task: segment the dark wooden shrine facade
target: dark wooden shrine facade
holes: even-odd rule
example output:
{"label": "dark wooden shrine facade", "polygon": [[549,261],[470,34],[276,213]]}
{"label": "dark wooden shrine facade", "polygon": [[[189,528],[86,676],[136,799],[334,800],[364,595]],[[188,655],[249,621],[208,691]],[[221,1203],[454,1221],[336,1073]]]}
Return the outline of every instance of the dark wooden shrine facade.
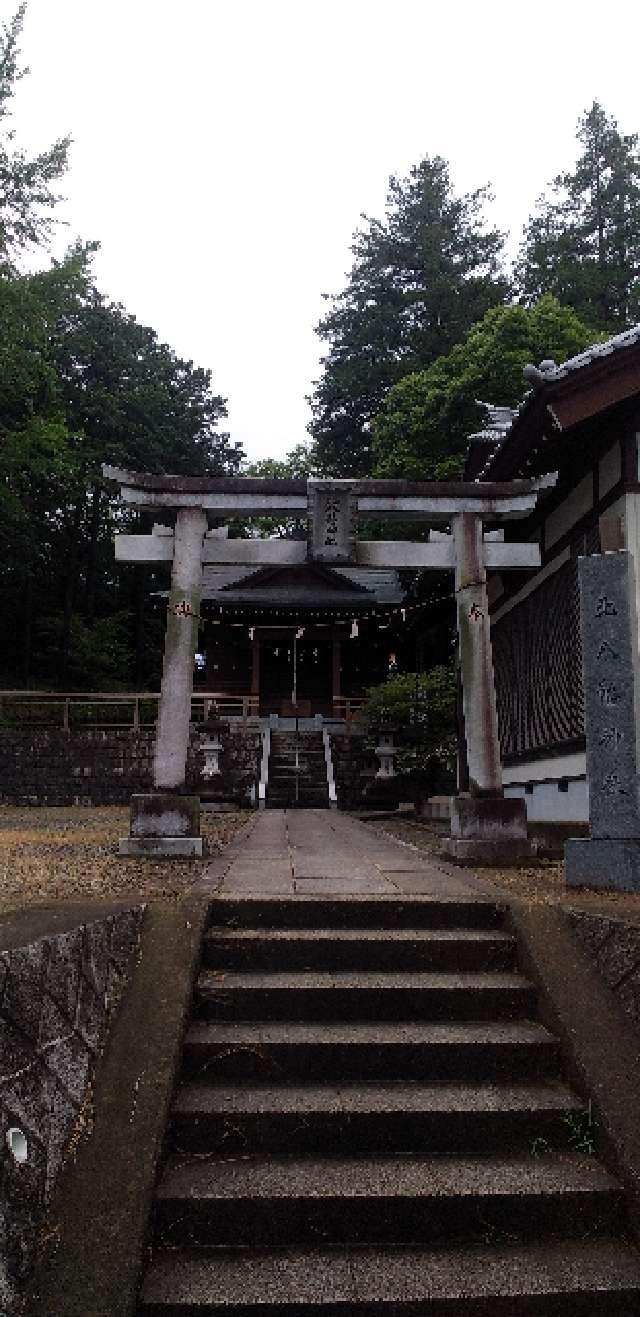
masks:
{"label": "dark wooden shrine facade", "polygon": [[336,570],[312,563],[304,565],[253,570],[235,567],[205,568],[202,608],[204,627],[201,640],[202,658],[195,687],[254,696],[260,714],[342,717],[351,712],[364,697],[368,688],[386,677],[392,656],[403,642],[403,592],[396,572],[360,573],[355,569]]}

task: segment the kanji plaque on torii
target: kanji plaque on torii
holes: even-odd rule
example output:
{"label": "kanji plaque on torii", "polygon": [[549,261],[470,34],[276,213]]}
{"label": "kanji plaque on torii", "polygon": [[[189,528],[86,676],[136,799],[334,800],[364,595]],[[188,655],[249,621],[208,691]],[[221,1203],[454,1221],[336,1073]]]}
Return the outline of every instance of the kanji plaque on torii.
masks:
{"label": "kanji plaque on torii", "polygon": [[[506,542],[497,525],[530,515],[540,495],[555,483],[554,475],[503,483],[451,482],[280,480],[158,476],[103,467],[104,478],[119,486],[123,502],[175,511],[175,532],[159,526],[149,535],[116,535],[116,558],[121,561],[171,562],[172,572],[154,766],[155,792],[132,801],[131,835],[120,844],[124,854],[200,854],[202,841],[194,830],[198,804],[184,795],[194,657],[196,647],[203,564],[285,565],[314,561],[349,563],[366,568],[452,569],[455,577],[470,797],[455,797],[449,852],[453,859],[488,862],[527,853],[525,803],[503,798],[486,583],[487,569],[512,570],[540,566],[538,544]],[[308,520],[308,543],[295,540],[224,539],[206,529],[208,513],[217,518],[276,514]],[[432,531],[428,542],[357,539],[356,524],[368,519],[413,521],[451,529]],[[180,831],[170,831],[180,816]]]}

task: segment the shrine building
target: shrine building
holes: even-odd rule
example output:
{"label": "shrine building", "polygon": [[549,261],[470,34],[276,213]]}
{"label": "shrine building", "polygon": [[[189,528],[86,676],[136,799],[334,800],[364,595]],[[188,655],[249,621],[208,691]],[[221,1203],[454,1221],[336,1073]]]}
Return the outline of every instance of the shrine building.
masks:
{"label": "shrine building", "polygon": [[405,627],[404,591],[398,572],[388,568],[370,572],[352,567],[329,567],[314,562],[299,565],[263,567],[250,572],[239,566],[209,566],[204,568],[201,610],[203,625],[197,687],[234,694],[250,693],[257,714],[341,719],[352,715],[369,686],[385,679],[399,649],[408,661]]}
{"label": "shrine building", "polygon": [[530,820],[586,821],[588,817],[580,614],[577,565],[579,556],[627,548],[635,561],[636,601],[640,617],[640,325],[557,365],[550,360],[524,370],[531,389],[518,411],[490,407],[488,428],[471,437],[465,479],[505,481],[557,470],[557,485],[517,527],[517,537],[540,544],[541,565],[525,578],[494,571],[488,577],[493,657],[504,789],[507,797],[523,797]]}

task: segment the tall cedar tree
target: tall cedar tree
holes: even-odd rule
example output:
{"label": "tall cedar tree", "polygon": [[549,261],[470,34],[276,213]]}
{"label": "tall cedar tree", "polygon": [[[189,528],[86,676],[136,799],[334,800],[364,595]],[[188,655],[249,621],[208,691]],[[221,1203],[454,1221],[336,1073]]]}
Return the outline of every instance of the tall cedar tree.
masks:
{"label": "tall cedar tree", "polygon": [[528,223],[515,273],[523,299],[531,304],[544,292],[551,292],[593,326],[616,332],[640,319],[640,160],[637,135],[621,135],[615,122],[596,101],[578,122],[577,137],[583,149],[574,170],[561,174],[552,182],[553,196],[540,198],[536,213]]}
{"label": "tall cedar tree", "polygon": [[326,295],[333,305],[316,329],[328,346],[323,373],[310,400],[313,415],[309,430],[315,442],[316,464],[326,473],[340,476],[368,474],[372,466],[372,422],[390,386],[406,374],[427,366],[446,351],[491,307],[504,301],[510,291],[500,265],[504,238],[498,231],[485,229],[483,210],[489,195],[486,187],[460,197],[454,196],[447,163],[439,157],[425,158],[403,179],[391,177],[384,220],[363,217],[364,227],[355,232],[352,248],[354,259],[345,289],[335,297]]}

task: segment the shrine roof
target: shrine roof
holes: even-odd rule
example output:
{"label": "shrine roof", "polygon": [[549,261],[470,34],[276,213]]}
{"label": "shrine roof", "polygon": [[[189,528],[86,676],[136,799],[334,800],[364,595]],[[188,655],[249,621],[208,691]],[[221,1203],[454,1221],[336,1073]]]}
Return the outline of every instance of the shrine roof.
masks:
{"label": "shrine roof", "polygon": [[610,338],[603,342],[596,343],[559,365],[555,365],[542,372],[546,381],[557,380],[564,378],[575,371],[630,348],[640,345],[640,323],[629,329]]}
{"label": "shrine roof", "polygon": [[396,606],[402,603],[404,596],[398,573],[394,570],[327,567],[317,564],[306,564],[298,566],[260,568],[248,573],[245,566],[205,566],[203,576],[202,601],[226,607],[273,608],[303,610],[334,609],[358,612],[373,606]]}
{"label": "shrine roof", "polygon": [[[568,429],[620,402],[640,394],[640,323],[602,342],[598,342],[560,364],[548,360],[524,368],[524,377],[532,386],[506,426],[489,426],[469,437],[470,445],[465,471],[465,478],[475,478],[479,488],[485,489],[490,481],[504,481],[511,477],[522,478],[527,468],[527,460],[550,431]],[[496,413],[507,409],[487,409]]]}

